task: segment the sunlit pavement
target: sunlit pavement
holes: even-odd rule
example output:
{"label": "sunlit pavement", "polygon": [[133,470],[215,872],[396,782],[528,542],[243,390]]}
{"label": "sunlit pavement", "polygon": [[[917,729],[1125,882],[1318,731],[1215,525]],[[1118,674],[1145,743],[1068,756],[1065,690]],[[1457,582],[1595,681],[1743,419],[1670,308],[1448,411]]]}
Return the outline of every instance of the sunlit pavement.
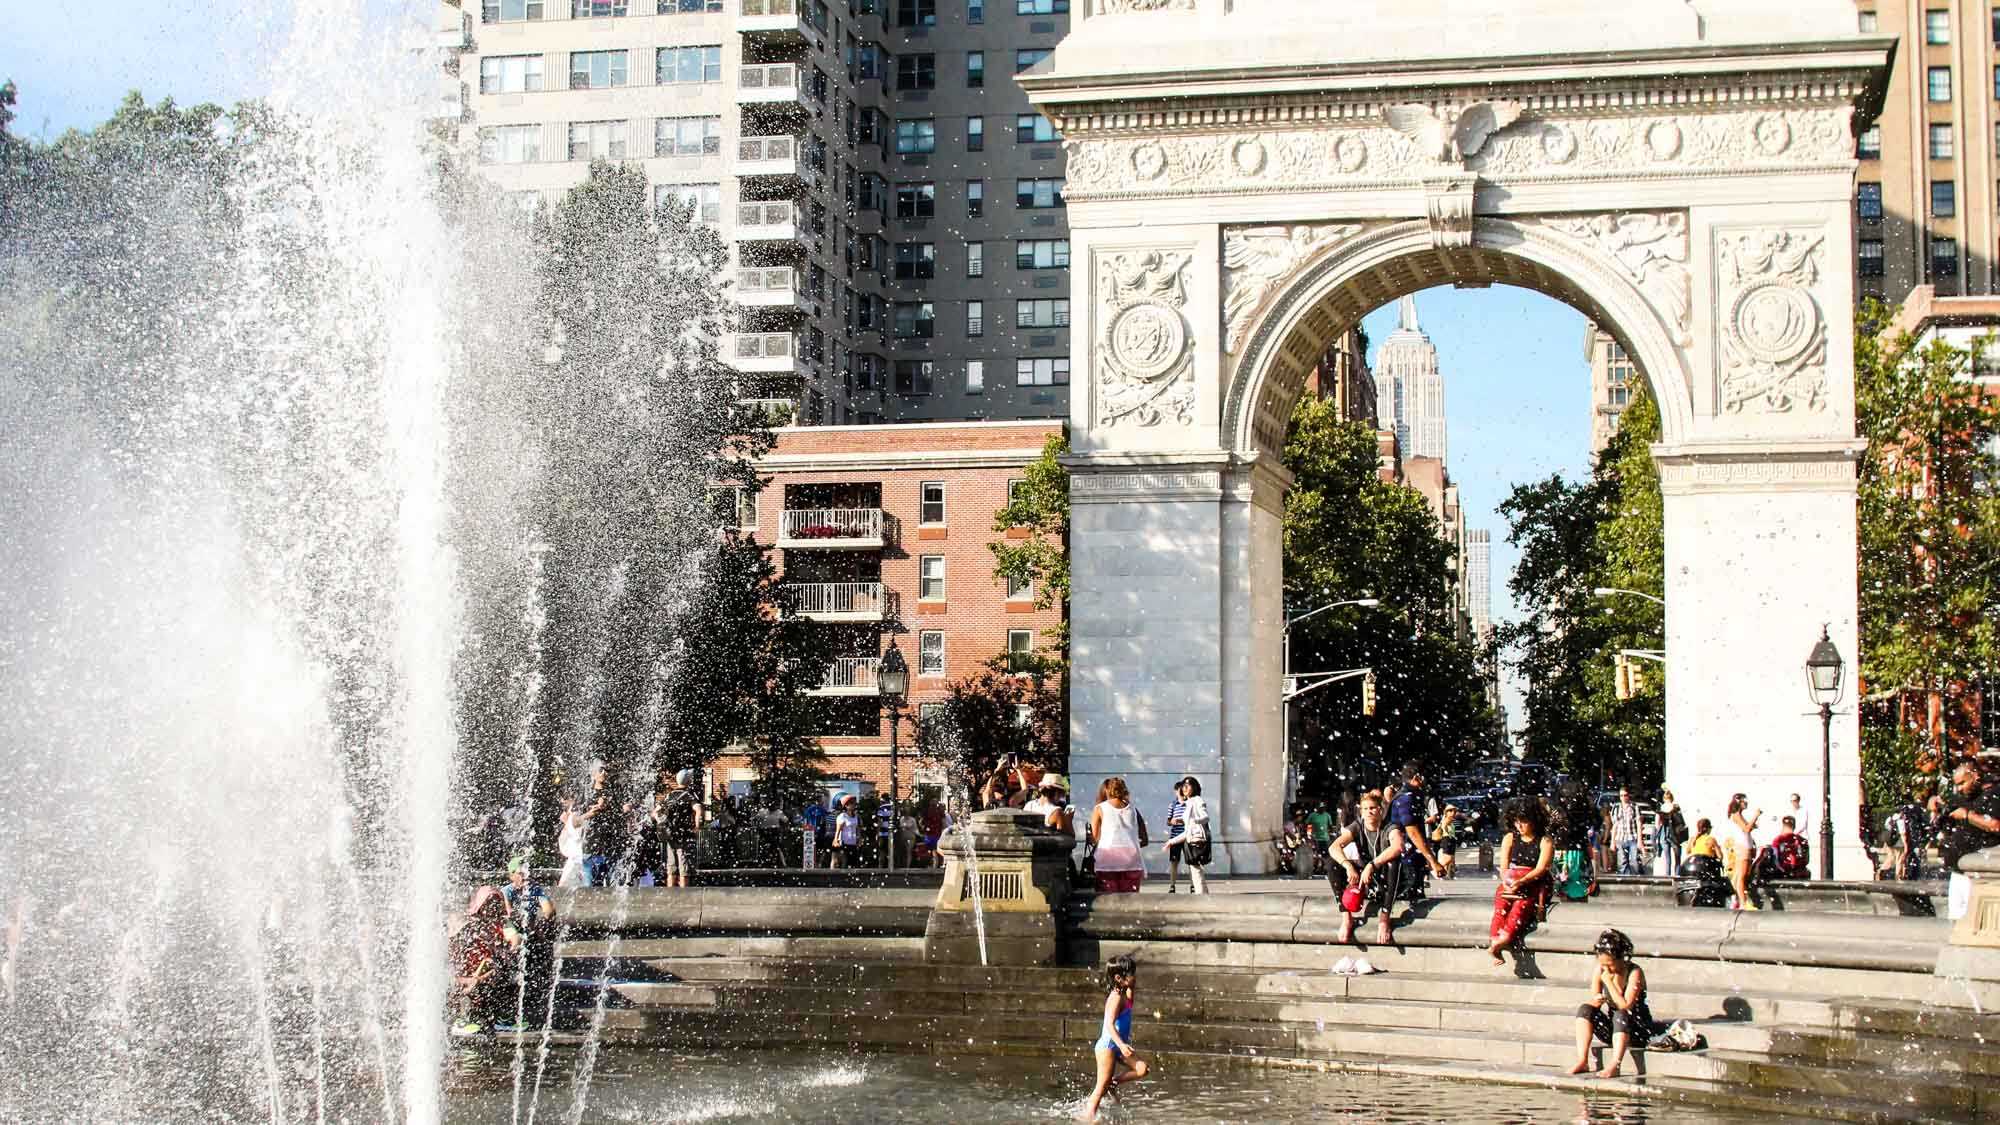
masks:
{"label": "sunlit pavement", "polygon": [[[1274,875],[1245,875],[1241,876],[1210,876],[1207,881],[1210,892],[1220,894],[1244,894],[1277,893],[1297,894],[1332,893],[1325,878],[1285,878]],[[1495,888],[1494,874],[1462,870],[1454,880],[1432,878],[1429,883],[1429,895],[1434,898],[1491,898]],[[1149,873],[1140,893],[1168,893],[1165,877]],[[1187,882],[1183,873],[1179,893],[1188,893]]]}

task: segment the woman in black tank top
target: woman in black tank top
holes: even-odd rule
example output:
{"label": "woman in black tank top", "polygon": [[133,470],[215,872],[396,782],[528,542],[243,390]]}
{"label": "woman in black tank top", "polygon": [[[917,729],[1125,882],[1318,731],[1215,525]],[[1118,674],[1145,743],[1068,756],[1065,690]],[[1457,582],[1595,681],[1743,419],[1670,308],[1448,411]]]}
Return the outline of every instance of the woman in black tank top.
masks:
{"label": "woman in black tank top", "polygon": [[1501,878],[1495,897],[1487,951],[1496,967],[1505,965],[1501,951],[1510,944],[1518,943],[1539,921],[1546,908],[1551,889],[1549,874],[1554,848],[1547,831],[1547,819],[1539,800],[1521,799],[1510,803],[1506,815],[1511,829],[1503,839],[1499,851]]}

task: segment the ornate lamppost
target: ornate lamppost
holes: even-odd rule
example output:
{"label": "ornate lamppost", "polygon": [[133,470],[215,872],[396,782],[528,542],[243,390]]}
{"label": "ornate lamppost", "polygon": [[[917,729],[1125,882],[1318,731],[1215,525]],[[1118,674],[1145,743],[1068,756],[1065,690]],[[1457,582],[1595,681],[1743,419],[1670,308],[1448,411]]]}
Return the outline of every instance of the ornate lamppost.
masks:
{"label": "ornate lamppost", "polygon": [[1822,724],[1822,807],[1820,821],[1820,878],[1832,879],[1832,855],[1834,834],[1831,822],[1830,775],[1830,729],[1834,706],[1840,701],[1844,685],[1843,670],[1844,662],[1837,648],[1831,641],[1827,628],[1823,626],[1822,635],[1811,651],[1805,665],[1811,698],[1819,707]]}
{"label": "ornate lamppost", "polygon": [[889,763],[890,812],[888,841],[889,867],[893,871],[897,865],[897,850],[900,827],[898,762],[898,725],[905,705],[908,683],[908,669],[904,658],[892,636],[888,651],[882,656],[877,672],[878,697],[890,720]]}

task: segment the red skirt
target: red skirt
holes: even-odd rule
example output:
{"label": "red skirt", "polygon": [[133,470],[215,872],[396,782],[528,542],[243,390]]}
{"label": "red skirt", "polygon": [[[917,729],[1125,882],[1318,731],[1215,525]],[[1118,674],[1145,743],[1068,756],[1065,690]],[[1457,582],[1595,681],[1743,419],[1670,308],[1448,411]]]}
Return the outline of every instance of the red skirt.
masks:
{"label": "red skirt", "polygon": [[[1516,941],[1532,931],[1544,912],[1550,892],[1550,881],[1545,874],[1529,882],[1518,885],[1512,895],[1496,889],[1493,914],[1489,932],[1490,939],[1505,943]],[[1509,867],[1505,873],[1504,879],[1519,880],[1533,869],[1528,867]]]}
{"label": "red skirt", "polygon": [[1100,871],[1094,873],[1096,891],[1101,894],[1124,893],[1134,893],[1139,891],[1144,875],[1144,870],[1114,871]]}

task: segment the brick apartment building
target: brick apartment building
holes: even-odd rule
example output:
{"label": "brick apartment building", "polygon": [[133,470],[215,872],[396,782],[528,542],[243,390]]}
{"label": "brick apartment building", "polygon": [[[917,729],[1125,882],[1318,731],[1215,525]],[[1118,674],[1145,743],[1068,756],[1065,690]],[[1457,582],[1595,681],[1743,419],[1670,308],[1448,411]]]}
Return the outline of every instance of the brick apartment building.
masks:
{"label": "brick apartment building", "polygon": [[[739,505],[741,529],[777,549],[787,609],[839,634],[841,653],[817,693],[831,704],[822,745],[831,760],[829,772],[859,788],[889,789],[889,724],[877,695],[876,668],[892,640],[910,667],[909,711],[900,726],[900,788],[905,795],[942,777],[911,753],[915,732],[911,721],[947,698],[947,684],[976,674],[1000,653],[1040,650],[1061,612],[1036,608],[1031,588],[1011,588],[994,574],[990,543],[1001,537],[992,524],[1012,485],[1062,427],[1058,422],[1025,421],[782,428],[776,446],[758,466],[769,482],[752,504]],[[745,759],[726,757],[715,763],[713,781],[741,790],[753,777]]]}

